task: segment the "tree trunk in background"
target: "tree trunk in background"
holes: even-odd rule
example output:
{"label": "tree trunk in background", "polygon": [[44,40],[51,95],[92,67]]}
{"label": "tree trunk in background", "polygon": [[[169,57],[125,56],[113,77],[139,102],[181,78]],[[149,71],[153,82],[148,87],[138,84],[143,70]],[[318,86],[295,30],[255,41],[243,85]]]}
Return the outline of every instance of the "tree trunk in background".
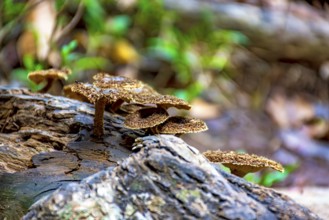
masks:
{"label": "tree trunk in background", "polygon": [[243,2],[245,1],[209,0],[205,1],[195,0],[184,0],[180,1],[170,0],[164,0],[165,6],[169,9],[174,10],[185,17],[192,22],[200,17],[200,15],[206,11],[213,12],[216,25],[220,28],[240,31],[247,36],[249,40],[247,46],[253,53],[262,58],[272,61],[280,60],[306,62],[313,65],[318,66],[329,59],[329,50],[326,49],[329,47],[329,21],[328,16],[325,11],[321,11],[308,5],[304,2],[280,1],[252,1],[258,5]]}

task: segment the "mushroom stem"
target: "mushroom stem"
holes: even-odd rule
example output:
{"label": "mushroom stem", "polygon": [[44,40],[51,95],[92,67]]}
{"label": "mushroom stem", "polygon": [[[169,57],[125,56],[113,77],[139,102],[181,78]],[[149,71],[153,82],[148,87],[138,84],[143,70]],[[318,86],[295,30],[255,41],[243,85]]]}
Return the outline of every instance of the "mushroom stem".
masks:
{"label": "mushroom stem", "polygon": [[41,93],[46,93],[51,87],[54,81],[53,79],[47,79],[47,83],[43,88],[38,91]]}
{"label": "mushroom stem", "polygon": [[102,97],[96,101],[95,106],[94,126],[94,136],[96,136],[98,138],[102,137],[104,134],[104,125],[103,121],[104,113],[105,109],[106,101],[105,97]]}
{"label": "mushroom stem", "polygon": [[239,177],[243,178],[248,172],[243,171],[235,169],[230,169],[231,173]]}

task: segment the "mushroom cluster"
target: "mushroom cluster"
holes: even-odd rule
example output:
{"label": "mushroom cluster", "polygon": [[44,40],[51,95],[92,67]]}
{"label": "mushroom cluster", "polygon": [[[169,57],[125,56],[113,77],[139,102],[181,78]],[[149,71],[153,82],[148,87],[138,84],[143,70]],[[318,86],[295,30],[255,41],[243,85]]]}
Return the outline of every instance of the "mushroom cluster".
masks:
{"label": "mushroom cluster", "polygon": [[189,118],[174,116],[169,116],[167,109],[171,107],[188,110],[192,107],[187,102],[174,96],[166,95],[162,95],[149,86],[138,80],[133,79],[121,76],[114,76],[104,73],[98,73],[93,77],[94,81],[92,84],[78,82],[72,85],[67,86],[63,89],[67,96],[78,99],[83,101],[87,100],[95,105],[94,132],[94,136],[101,137],[104,133],[103,117],[105,109],[109,109],[110,111],[120,113],[125,116],[124,124],[127,128],[134,129],[146,129],[152,133],[178,134],[199,132],[207,130],[206,124],[202,121],[198,119]]}
{"label": "mushroom cluster", "polygon": [[256,172],[262,169],[267,168],[271,168],[280,172],[284,172],[282,165],[274,161],[261,156],[258,156],[253,154],[239,153],[232,151],[221,151],[219,150],[215,151],[207,151],[202,154],[211,162],[216,163],[220,163],[229,168],[230,168],[232,174],[236,175],[243,178],[246,174]]}

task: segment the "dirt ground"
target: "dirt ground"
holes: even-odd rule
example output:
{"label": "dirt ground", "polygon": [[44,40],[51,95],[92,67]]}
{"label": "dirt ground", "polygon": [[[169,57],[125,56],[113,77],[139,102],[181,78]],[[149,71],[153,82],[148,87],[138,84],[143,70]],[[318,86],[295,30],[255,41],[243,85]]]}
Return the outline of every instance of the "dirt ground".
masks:
{"label": "dirt ground", "polygon": [[308,186],[310,187],[298,188],[280,188],[274,189],[290,197],[299,203],[307,207],[315,213],[321,218],[325,220],[325,219],[329,219],[329,188],[327,187],[314,187]]}

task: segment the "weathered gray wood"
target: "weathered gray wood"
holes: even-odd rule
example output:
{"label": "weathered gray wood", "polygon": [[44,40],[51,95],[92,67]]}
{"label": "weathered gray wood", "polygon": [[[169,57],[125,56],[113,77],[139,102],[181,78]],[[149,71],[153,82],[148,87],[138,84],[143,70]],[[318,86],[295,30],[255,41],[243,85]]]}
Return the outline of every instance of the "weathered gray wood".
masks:
{"label": "weathered gray wood", "polygon": [[16,219],[24,214],[32,203],[47,194],[68,183],[78,181],[107,167],[115,165],[120,159],[128,157],[131,152],[131,145],[136,137],[142,136],[144,132],[125,129],[122,125],[122,117],[117,115],[105,114],[105,139],[97,140],[90,135],[92,130],[94,109],[92,105],[64,98],[49,95],[33,94],[23,89],[11,89],[0,86],[0,215],[0,219]]}
{"label": "weathered gray wood", "polygon": [[71,184],[58,190],[50,196],[34,204],[24,219],[61,219],[65,216],[70,219],[100,219],[104,218],[113,219],[178,219],[182,218],[189,219],[317,219],[316,215],[312,214],[307,210],[286,197],[274,191],[248,183],[244,180],[225,173],[211,165],[196,149],[187,145],[182,139],[169,135],[158,135],[136,139],[136,152],[119,164],[119,166],[105,170],[85,179],[79,184]]}
{"label": "weathered gray wood", "polygon": [[[147,136],[141,131],[132,131],[123,127],[121,116],[105,113],[105,139],[97,140],[90,136],[92,129],[93,106],[61,97],[47,95],[33,94],[24,90],[11,90],[0,88],[0,165],[0,218],[15,219],[24,215],[31,204],[37,201],[26,215],[24,219],[79,219],[85,217],[96,219],[108,217],[112,219],[133,218],[174,219],[180,218],[197,219],[318,219],[313,213],[288,198],[272,190],[249,183],[242,179],[223,172],[217,167],[213,166],[196,150],[178,138],[170,135]],[[135,148],[133,155],[131,150],[136,139]],[[86,177],[95,173],[92,177]]]}

